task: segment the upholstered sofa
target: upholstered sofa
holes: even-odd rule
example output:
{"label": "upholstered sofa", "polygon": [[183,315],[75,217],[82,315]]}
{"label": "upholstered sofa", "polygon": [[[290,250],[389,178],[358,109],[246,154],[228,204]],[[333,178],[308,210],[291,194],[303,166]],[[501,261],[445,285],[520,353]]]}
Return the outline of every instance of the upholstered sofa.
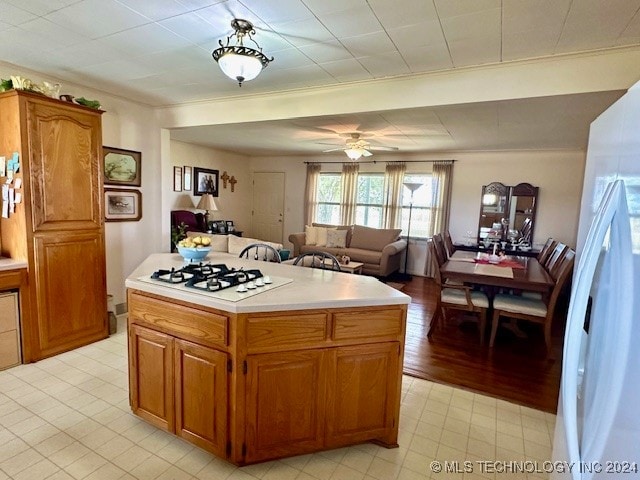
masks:
{"label": "upholstered sofa", "polygon": [[338,257],[346,255],[353,261],[363,262],[363,274],[385,277],[398,270],[401,264],[402,252],[407,248],[407,242],[400,238],[401,229],[376,229],[358,225],[348,226],[338,226],[315,224],[305,227],[305,232],[291,234],[288,238],[294,247],[293,256],[314,251],[328,252]]}
{"label": "upholstered sofa", "polygon": [[222,253],[227,253],[237,257],[245,247],[255,243],[261,243],[269,245],[279,251],[283,249],[283,245],[278,243],[268,242],[262,240],[246,237],[239,237],[232,234],[222,235],[224,234],[212,234],[190,231],[186,233],[188,237],[203,236],[211,238],[211,252]]}

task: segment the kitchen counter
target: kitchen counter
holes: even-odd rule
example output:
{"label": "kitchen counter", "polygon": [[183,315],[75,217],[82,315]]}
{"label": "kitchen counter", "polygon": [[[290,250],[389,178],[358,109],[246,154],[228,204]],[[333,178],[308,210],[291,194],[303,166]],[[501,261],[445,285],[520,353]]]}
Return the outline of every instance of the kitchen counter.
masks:
{"label": "kitchen counter", "polygon": [[389,448],[397,447],[406,318],[410,297],[371,277],[243,259],[223,254],[212,254],[206,260],[213,264],[222,263],[230,267],[258,270],[274,279],[273,288],[238,301],[217,299],[208,293],[193,293],[185,288],[149,282],[149,277],[156,270],[184,266],[178,254],[154,254],[147,258],[127,279],[130,401],[134,413],[157,427],[172,433],[236,465],[248,464],[371,441]]}
{"label": "kitchen counter", "polygon": [[0,257],[0,271],[16,270],[17,269],[26,268],[28,264],[26,261],[18,260],[13,259],[4,257]]}
{"label": "kitchen counter", "polygon": [[267,311],[305,310],[316,308],[334,308],[385,305],[401,305],[410,303],[410,297],[373,277],[309,268],[243,259],[228,255],[211,253],[204,261],[214,264],[224,264],[229,267],[249,269],[260,269],[263,274],[291,279],[291,283],[283,285],[266,292],[235,302],[221,300],[204,295],[200,293],[182,290],[156,283],[152,284],[140,279],[140,277],[148,278],[155,270],[162,269],[181,268],[184,264],[182,257],[178,254],[161,253],[150,255],[127,279],[125,283],[126,287],[143,291],[234,313],[262,312]]}

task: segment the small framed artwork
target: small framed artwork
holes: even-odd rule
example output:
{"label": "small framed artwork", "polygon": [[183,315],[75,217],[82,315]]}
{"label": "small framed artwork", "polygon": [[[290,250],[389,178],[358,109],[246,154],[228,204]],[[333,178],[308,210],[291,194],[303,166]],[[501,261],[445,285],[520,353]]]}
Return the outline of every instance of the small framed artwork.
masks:
{"label": "small framed artwork", "polygon": [[218,197],[219,171],[204,168],[194,167],[193,192],[195,196],[200,196],[205,193],[209,193],[214,197]]}
{"label": "small framed artwork", "polygon": [[184,190],[186,191],[190,191],[192,187],[192,167],[188,166],[184,166],[184,176],[183,174],[184,182]]}
{"label": "small framed artwork", "polygon": [[228,233],[236,231],[235,230],[234,222],[231,220],[227,220],[226,223],[226,228]]}
{"label": "small framed artwork", "polygon": [[131,186],[141,186],[141,152],[110,147],[103,146],[104,184],[110,185]]}
{"label": "small framed artwork", "polygon": [[183,186],[182,179],[182,168],[180,167],[174,166],[174,178],[173,191],[178,192],[182,191],[182,184]]}
{"label": "small framed artwork", "polygon": [[120,221],[137,221],[141,219],[142,215],[142,206],[141,199],[142,195],[139,190],[105,189],[104,193],[105,199],[105,221],[111,222]]}
{"label": "small framed artwork", "polygon": [[215,221],[218,234],[219,233],[227,233],[226,222],[223,220],[219,220],[221,221]]}

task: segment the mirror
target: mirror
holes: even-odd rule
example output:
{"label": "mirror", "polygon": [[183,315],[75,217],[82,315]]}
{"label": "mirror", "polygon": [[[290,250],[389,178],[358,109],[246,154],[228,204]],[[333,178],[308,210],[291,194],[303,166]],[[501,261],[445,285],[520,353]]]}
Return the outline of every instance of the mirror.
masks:
{"label": "mirror", "polygon": [[509,224],[508,228],[517,230],[524,242],[531,244],[533,237],[533,230],[537,199],[538,187],[534,187],[527,183],[521,183],[511,188],[509,204]]}
{"label": "mirror", "polygon": [[494,182],[487,185],[483,186],[482,191],[478,239],[479,243],[492,241],[501,239],[502,234],[502,219],[508,217],[507,213],[508,203],[509,187],[499,182]]}
{"label": "mirror", "polygon": [[482,187],[481,205],[478,232],[478,243],[488,244],[495,241],[521,241],[531,244],[533,239],[533,233],[537,203],[538,188],[528,183],[521,183],[515,186],[506,186],[499,182],[493,182]]}

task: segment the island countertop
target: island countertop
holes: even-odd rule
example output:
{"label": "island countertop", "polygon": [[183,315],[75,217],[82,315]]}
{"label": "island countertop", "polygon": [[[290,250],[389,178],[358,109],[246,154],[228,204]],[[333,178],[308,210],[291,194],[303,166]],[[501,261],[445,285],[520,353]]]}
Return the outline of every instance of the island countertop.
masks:
{"label": "island countertop", "polygon": [[227,254],[211,252],[204,261],[214,264],[224,264],[231,268],[258,269],[265,275],[292,279],[292,282],[236,302],[218,299],[201,293],[178,289],[156,283],[150,283],[140,279],[149,277],[153,272],[159,269],[181,268],[184,264],[180,254],[161,253],[149,255],[126,280],[125,287],[222,310],[232,313],[240,313],[327,308],[336,308],[410,304],[410,297],[373,277],[325,270],[244,259]]}

